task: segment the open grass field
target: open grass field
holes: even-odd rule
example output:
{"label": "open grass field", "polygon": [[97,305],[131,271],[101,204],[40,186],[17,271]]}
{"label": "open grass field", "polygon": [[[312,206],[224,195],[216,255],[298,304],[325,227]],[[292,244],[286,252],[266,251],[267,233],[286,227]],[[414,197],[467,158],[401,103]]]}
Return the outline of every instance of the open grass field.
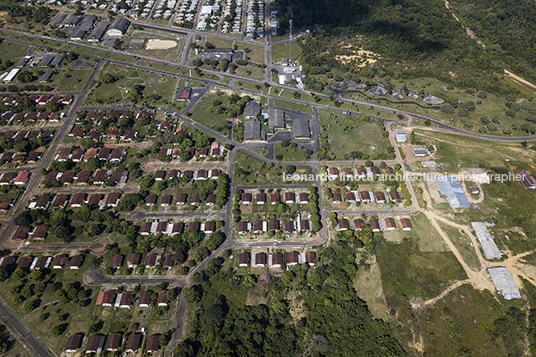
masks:
{"label": "open grass field", "polygon": [[466,275],[454,256],[451,252],[422,252],[416,243],[405,242],[401,244],[388,243],[380,246],[377,253],[377,259],[380,267],[383,285],[388,307],[400,310],[409,308],[409,298],[415,298],[430,299],[440,294],[451,282],[466,279]]}
{"label": "open grass field", "polygon": [[279,142],[274,145],[274,158],[279,159],[277,158],[282,158],[282,161],[306,161],[310,159],[311,155],[310,150],[303,148],[299,146],[295,146],[291,144],[287,147],[283,147]]}
{"label": "open grass field", "polygon": [[[13,67],[21,57],[25,56],[27,52],[29,47],[24,45],[3,41],[0,45],[0,58],[5,66],[7,60],[13,62]],[[12,67],[7,67],[10,68]]]}
{"label": "open grass field", "polygon": [[457,135],[434,132],[414,129],[415,137],[426,146],[435,145],[438,149],[433,158],[437,163],[441,163],[446,171],[458,171],[458,167],[477,167],[484,164],[487,167],[504,166],[505,159],[524,161],[532,161],[534,157],[534,151],[529,148],[535,144],[535,142],[528,143],[528,148],[525,148],[519,143],[498,142]]}
{"label": "open grass field", "polygon": [[[104,105],[102,104],[113,105],[128,104],[133,105],[150,106],[167,105],[171,103],[173,99],[172,97],[176,87],[177,81],[177,77],[163,75],[142,70],[134,69],[119,65],[109,63],[101,69],[98,75],[98,82],[86,98],[84,102],[84,106]],[[141,96],[134,96],[131,94],[134,85],[141,85],[143,88]],[[103,79],[108,74],[114,76],[117,80],[111,83],[104,83]]]}
{"label": "open grass field", "polygon": [[302,112],[307,113],[312,113],[312,109],[309,105],[298,103],[296,103],[280,99],[276,99],[275,98],[274,103],[275,106],[283,108]]}
{"label": "open grass field", "polygon": [[[415,322],[410,322],[408,327],[412,329],[414,336],[402,336],[401,340],[409,338],[408,344],[412,345],[412,340],[420,341],[430,355],[439,356],[459,356],[470,352],[471,355],[484,357],[514,355],[522,355],[524,339],[519,337],[514,327],[517,323],[512,321],[512,316],[508,310],[516,302],[497,301],[491,292],[473,289],[471,285],[466,284],[457,288],[438,301],[432,308],[426,308],[415,312]],[[512,322],[511,328],[501,329],[500,318]]]}
{"label": "open grass field", "polygon": [[[242,151],[237,151],[235,159],[236,163],[235,170],[235,185],[292,185],[293,181],[283,181],[283,173],[288,172],[290,167],[282,166],[274,166],[273,164],[265,163],[258,159]],[[312,174],[312,169],[308,166],[297,166],[295,173],[298,174]]]}
{"label": "open grass field", "polygon": [[73,52],[86,55],[93,56],[97,56],[101,58],[125,62],[129,62],[133,63],[137,60],[132,57],[119,54],[106,52],[99,48],[95,46],[95,48],[87,48],[77,47],[73,49]]}
{"label": "open grass field", "polygon": [[360,121],[358,116],[345,115],[327,110],[320,110],[319,115],[322,132],[321,137],[322,146],[326,148],[328,158],[334,160],[343,160],[348,158],[347,155],[354,151],[368,155],[372,158],[376,155],[387,155],[389,151],[393,149],[388,139],[384,134],[384,129],[377,122],[372,120],[367,122]]}
{"label": "open grass field", "polygon": [[445,232],[454,244],[462,256],[464,260],[470,268],[475,270],[475,271],[480,269],[480,263],[478,258],[475,252],[475,248],[470,244],[471,242],[470,238],[462,231],[454,227],[445,224],[438,220],[438,223],[443,231]]}
{"label": "open grass field", "polygon": [[[78,92],[82,90],[88,79],[92,71],[93,70],[71,70],[57,75],[57,81],[53,75],[52,80],[55,83],[59,83],[57,91],[68,92]],[[66,76],[67,73],[70,77]]]}
{"label": "open grass field", "polygon": [[381,273],[378,264],[372,264],[368,270],[360,269],[359,268],[354,279],[354,287],[359,297],[367,302],[368,307],[371,311],[375,318],[380,318],[387,322],[389,319],[388,312],[382,285]]}
{"label": "open grass field", "polygon": [[425,215],[421,213],[418,213],[411,216],[412,230],[410,231],[404,231],[400,230],[383,232],[385,238],[389,241],[401,241],[405,239],[411,240],[415,242],[419,245],[419,249],[423,252],[443,252],[448,251],[441,237],[428,220]]}
{"label": "open grass field", "polygon": [[[286,36],[287,42],[275,45],[273,45],[271,49],[272,51],[272,62],[274,63],[281,62],[281,57],[285,57],[289,58],[289,49],[288,36]],[[301,55],[303,51],[302,49],[296,41],[292,41],[291,52],[291,56],[290,58],[294,60],[297,59],[299,60]]]}

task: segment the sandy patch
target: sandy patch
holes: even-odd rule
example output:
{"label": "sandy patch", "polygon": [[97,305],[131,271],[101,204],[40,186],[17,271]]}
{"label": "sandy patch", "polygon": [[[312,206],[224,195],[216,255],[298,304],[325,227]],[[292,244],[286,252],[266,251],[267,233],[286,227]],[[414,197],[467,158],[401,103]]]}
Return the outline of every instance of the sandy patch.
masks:
{"label": "sandy patch", "polygon": [[146,49],[153,50],[163,50],[172,48],[177,46],[177,42],[172,40],[151,39],[147,41]]}
{"label": "sandy patch", "polygon": [[[357,65],[359,68],[376,63],[381,57],[373,52],[360,49],[351,51],[355,54],[349,55],[339,55],[335,56],[336,60],[345,64],[346,64],[352,61],[361,61]],[[346,48],[347,46],[343,47]]]}

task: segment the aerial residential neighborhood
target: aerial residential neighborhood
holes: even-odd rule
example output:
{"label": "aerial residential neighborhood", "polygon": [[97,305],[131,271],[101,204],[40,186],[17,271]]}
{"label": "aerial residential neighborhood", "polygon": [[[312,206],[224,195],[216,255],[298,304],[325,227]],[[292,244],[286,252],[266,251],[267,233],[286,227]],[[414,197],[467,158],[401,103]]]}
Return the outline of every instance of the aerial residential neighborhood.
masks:
{"label": "aerial residential neighborhood", "polygon": [[327,2],[319,0],[71,0],[4,2],[0,20],[0,353],[4,356],[417,356],[527,356],[535,353],[536,329],[536,156],[536,79],[533,60],[533,10],[529,3],[459,2]]}

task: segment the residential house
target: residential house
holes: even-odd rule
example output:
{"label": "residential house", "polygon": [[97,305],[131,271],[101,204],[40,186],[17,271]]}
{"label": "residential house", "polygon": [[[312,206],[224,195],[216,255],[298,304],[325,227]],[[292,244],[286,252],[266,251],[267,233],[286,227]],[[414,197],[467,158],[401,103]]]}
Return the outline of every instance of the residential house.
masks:
{"label": "residential house", "polygon": [[248,252],[243,252],[238,255],[238,262],[240,267],[247,267],[249,264],[249,258],[250,256]]}

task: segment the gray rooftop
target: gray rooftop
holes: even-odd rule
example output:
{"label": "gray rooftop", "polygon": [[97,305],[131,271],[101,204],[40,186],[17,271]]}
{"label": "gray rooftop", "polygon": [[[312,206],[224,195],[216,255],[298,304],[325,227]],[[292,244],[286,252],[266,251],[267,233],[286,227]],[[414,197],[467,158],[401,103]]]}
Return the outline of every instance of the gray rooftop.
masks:
{"label": "gray rooftop", "polygon": [[512,276],[507,267],[501,267],[492,267],[488,268],[488,272],[490,273],[491,279],[495,286],[498,291],[502,294],[504,298],[508,300],[515,299],[521,299],[521,295],[517,286]]}
{"label": "gray rooftop", "polygon": [[80,29],[83,31],[89,31],[93,26],[93,24],[95,20],[95,16],[85,16],[81,22],[80,25]]}
{"label": "gray rooftop", "polygon": [[93,41],[100,41],[100,40],[103,36],[105,31],[108,26],[108,23],[104,22],[101,22],[94,28],[88,37],[88,40]]}
{"label": "gray rooftop", "polygon": [[39,77],[39,81],[42,82],[46,82],[51,76],[53,72],[51,71],[53,70],[47,70],[43,75]]}
{"label": "gray rooftop", "polygon": [[446,195],[449,202],[451,208],[456,208],[469,207],[471,206],[459,182],[456,177],[446,176],[440,176],[435,178],[438,185],[441,194]]}
{"label": "gray rooftop", "polygon": [[489,232],[486,226],[486,222],[470,222],[475,232],[483,250],[484,251],[484,255],[486,259],[499,259],[502,255]]}
{"label": "gray rooftop", "polygon": [[310,138],[310,133],[309,122],[307,119],[303,118],[293,119],[293,132],[294,138]]}
{"label": "gray rooftop", "polygon": [[269,117],[269,125],[270,129],[277,128],[284,128],[284,111],[277,109],[273,109],[275,110],[271,110]]}
{"label": "gray rooftop", "polygon": [[45,55],[41,60],[39,63],[39,66],[47,66],[51,63],[54,58],[54,55]]}
{"label": "gray rooftop", "polygon": [[254,118],[259,114],[261,110],[261,106],[259,102],[255,101],[251,101],[247,103],[245,107],[245,115],[246,119]]}
{"label": "gray rooftop", "polygon": [[63,59],[63,55],[61,54],[56,54],[54,58],[50,64],[55,67],[55,66],[59,65],[59,64],[62,60]]}
{"label": "gray rooftop", "polygon": [[245,122],[244,140],[251,141],[253,141],[264,140],[263,137],[261,130],[261,123],[255,120],[255,118]]}

